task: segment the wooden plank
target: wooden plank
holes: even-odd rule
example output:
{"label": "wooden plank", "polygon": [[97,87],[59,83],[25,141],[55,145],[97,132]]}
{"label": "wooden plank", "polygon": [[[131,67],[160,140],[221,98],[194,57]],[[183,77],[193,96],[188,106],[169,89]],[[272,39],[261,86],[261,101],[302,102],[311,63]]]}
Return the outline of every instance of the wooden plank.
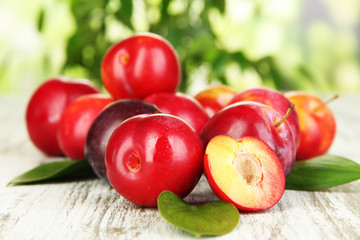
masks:
{"label": "wooden plank", "polygon": [[[1,96],[0,102],[0,239],[184,239],[188,239],[190,235],[170,225],[162,219],[157,210],[152,208],[144,208],[133,205],[121,197],[105,182],[99,179],[86,179],[75,182],[56,182],[23,186],[5,187],[6,183],[17,175],[42,163],[50,160],[35,149],[30,142],[25,131],[24,116],[27,98],[16,96]],[[360,181],[352,183],[322,191],[311,192],[287,190],[278,204],[274,207],[266,211],[251,213],[242,212],[239,224],[232,233],[213,239],[360,239]],[[338,133],[330,152],[336,154],[347,157],[360,163],[360,115],[359,110],[360,96],[343,96],[337,101],[331,104],[338,122]],[[185,199],[189,202],[203,202],[217,200],[208,185],[204,176],[193,192]]]}

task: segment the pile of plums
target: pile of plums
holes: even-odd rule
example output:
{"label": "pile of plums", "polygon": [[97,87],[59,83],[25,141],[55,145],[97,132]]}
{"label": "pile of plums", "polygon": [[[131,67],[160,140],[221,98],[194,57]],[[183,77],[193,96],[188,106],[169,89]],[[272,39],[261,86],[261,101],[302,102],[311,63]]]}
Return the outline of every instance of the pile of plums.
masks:
{"label": "pile of plums", "polygon": [[325,103],[317,97],[304,92],[289,92],[285,94],[273,89],[265,88],[254,88],[237,91],[225,85],[208,86],[193,97],[177,91],[181,78],[181,69],[177,55],[173,47],[162,37],[154,34],[144,33],[134,35],[112,46],[104,56],[101,67],[102,82],[108,93],[103,92],[89,80],[60,77],[47,80],[34,92],[27,106],[26,117],[27,128],[31,140],[38,149],[50,156],[65,156],[73,160],[86,159],[99,177],[109,182],[120,195],[135,204],[154,208],[157,203],[157,198],[162,191],[169,190],[183,198],[193,190],[204,171],[212,190],[221,199],[231,202],[240,210],[263,210],[274,206],[284,194],[286,176],[291,172],[295,160],[305,160],[325,153],[331,145],[335,134],[335,121],[333,115]]}

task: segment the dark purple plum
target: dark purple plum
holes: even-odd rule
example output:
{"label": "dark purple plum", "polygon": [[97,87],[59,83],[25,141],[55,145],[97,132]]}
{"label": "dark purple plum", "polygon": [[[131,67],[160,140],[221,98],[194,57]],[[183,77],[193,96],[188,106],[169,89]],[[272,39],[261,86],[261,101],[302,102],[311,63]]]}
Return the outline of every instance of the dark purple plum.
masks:
{"label": "dark purple plum", "polygon": [[110,137],[115,129],[125,120],[131,117],[141,114],[146,114],[159,113],[160,111],[155,105],[144,101],[132,99],[122,99],[114,102],[107,106],[97,117],[94,121],[90,128],[86,139],[85,146],[85,156],[87,160],[96,174],[101,178],[108,181],[106,173],[105,162],[105,157],[106,147]]}

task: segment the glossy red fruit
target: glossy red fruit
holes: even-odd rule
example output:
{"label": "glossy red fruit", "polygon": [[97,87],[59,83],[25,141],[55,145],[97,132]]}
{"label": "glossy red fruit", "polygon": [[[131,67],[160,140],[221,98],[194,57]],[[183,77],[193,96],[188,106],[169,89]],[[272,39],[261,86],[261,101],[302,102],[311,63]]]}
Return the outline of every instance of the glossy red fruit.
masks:
{"label": "glossy red fruit", "polygon": [[204,148],[201,140],[198,134],[184,121],[178,117],[166,114],[152,114],[148,115],[141,115],[135,116],[124,121],[114,132],[110,138],[106,152],[106,164],[107,174],[110,182],[117,192],[126,199],[135,204],[148,207],[156,207],[159,194],[164,190],[168,190],[183,198],[189,194],[196,185],[202,174],[203,170],[203,160]]}
{"label": "glossy red fruit", "polygon": [[100,92],[99,88],[94,84],[88,80],[84,79],[72,79],[64,77],[50,79],[43,83],[33,94],[27,106],[26,113],[26,126],[31,140],[38,149],[49,156],[59,156],[63,154],[58,143],[56,135],[57,135],[58,126],[62,113],[69,104],[79,97],[88,94],[96,93]]}
{"label": "glossy red fruit", "polygon": [[158,35],[149,33],[143,33],[134,35],[112,46],[109,51],[105,54],[101,67],[102,80],[106,88],[115,99],[130,98],[134,98],[141,99],[153,93],[168,91],[175,91],[180,83],[181,73],[180,64],[176,53],[174,49],[167,40]]}
{"label": "glossy red fruit", "polygon": [[207,113],[208,113],[209,117],[211,117],[217,112],[229,104],[230,100],[233,98],[237,91],[225,85],[213,85],[201,91],[197,94],[196,94],[194,98],[202,105]]}
{"label": "glossy red fruit", "polygon": [[85,156],[90,165],[93,169],[96,174],[101,178],[108,181],[106,173],[105,162],[105,157],[106,147],[110,137],[114,130],[125,120],[136,115],[142,114],[159,113],[160,111],[156,106],[150,103],[144,101],[131,99],[125,99],[116,101],[110,104],[106,107],[102,111],[96,118],[92,124],[87,135],[85,146]]}
{"label": "glossy red fruit", "polygon": [[270,148],[274,150],[280,159],[286,177],[291,172],[295,159],[296,148],[294,136],[290,126],[286,120],[278,127],[274,126],[284,117],[275,110],[269,106],[255,102],[249,101],[247,102],[241,102],[232,104],[216,113],[207,123],[204,127],[200,135],[205,145],[214,137],[218,135],[228,135],[238,140],[246,136],[251,136],[260,139],[270,146]]}
{"label": "glossy red fruit", "polygon": [[295,109],[299,117],[300,123],[300,127],[301,143],[296,155],[297,160],[305,160],[325,154],[328,151],[332,144],[336,134],[336,121],[334,115],[325,102],[315,95],[298,91],[294,91],[284,94],[296,105]]}
{"label": "glossy red fruit", "polygon": [[197,100],[190,96],[179,92],[175,93],[163,92],[165,93],[156,93],[151,95],[144,99],[146,101],[155,104],[162,112],[177,116],[183,119],[193,127],[197,133],[199,133],[209,118],[203,107],[201,105]]}
{"label": "glossy red fruit", "polygon": [[100,112],[109,104],[114,101],[106,96],[102,94],[90,94],[77,99],[68,106],[63,113],[59,123],[59,127],[58,129],[57,136],[60,147],[66,156],[73,160],[80,160],[84,158],[84,154],[85,140],[89,129],[91,125]]}
{"label": "glossy red fruit", "polygon": [[[257,88],[250,88],[242,91],[236,94],[231,100],[229,104],[232,104],[237,102],[246,101],[253,101],[265,104],[273,108],[277,111],[282,115],[285,115],[288,110],[291,103],[288,98],[287,98],[280,92],[276,90],[268,88],[261,87]],[[288,116],[286,120],[290,125],[294,134],[297,149],[300,144],[300,129],[298,116],[296,111],[292,111]],[[295,107],[296,110],[296,104]]]}

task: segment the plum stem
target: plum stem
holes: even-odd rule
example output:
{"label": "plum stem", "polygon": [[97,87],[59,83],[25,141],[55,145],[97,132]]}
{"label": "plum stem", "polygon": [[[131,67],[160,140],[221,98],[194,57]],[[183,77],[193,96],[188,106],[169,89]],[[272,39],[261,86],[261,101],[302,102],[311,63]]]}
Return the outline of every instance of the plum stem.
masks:
{"label": "plum stem", "polygon": [[283,117],[274,125],[276,129],[284,122],[291,112],[293,109],[294,111],[295,105],[294,103],[290,103],[289,107],[287,111]]}
{"label": "plum stem", "polygon": [[325,101],[315,108],[313,111],[316,112],[320,110],[325,106],[326,106],[330,103],[338,98],[340,96],[337,94],[336,93],[333,97]]}

